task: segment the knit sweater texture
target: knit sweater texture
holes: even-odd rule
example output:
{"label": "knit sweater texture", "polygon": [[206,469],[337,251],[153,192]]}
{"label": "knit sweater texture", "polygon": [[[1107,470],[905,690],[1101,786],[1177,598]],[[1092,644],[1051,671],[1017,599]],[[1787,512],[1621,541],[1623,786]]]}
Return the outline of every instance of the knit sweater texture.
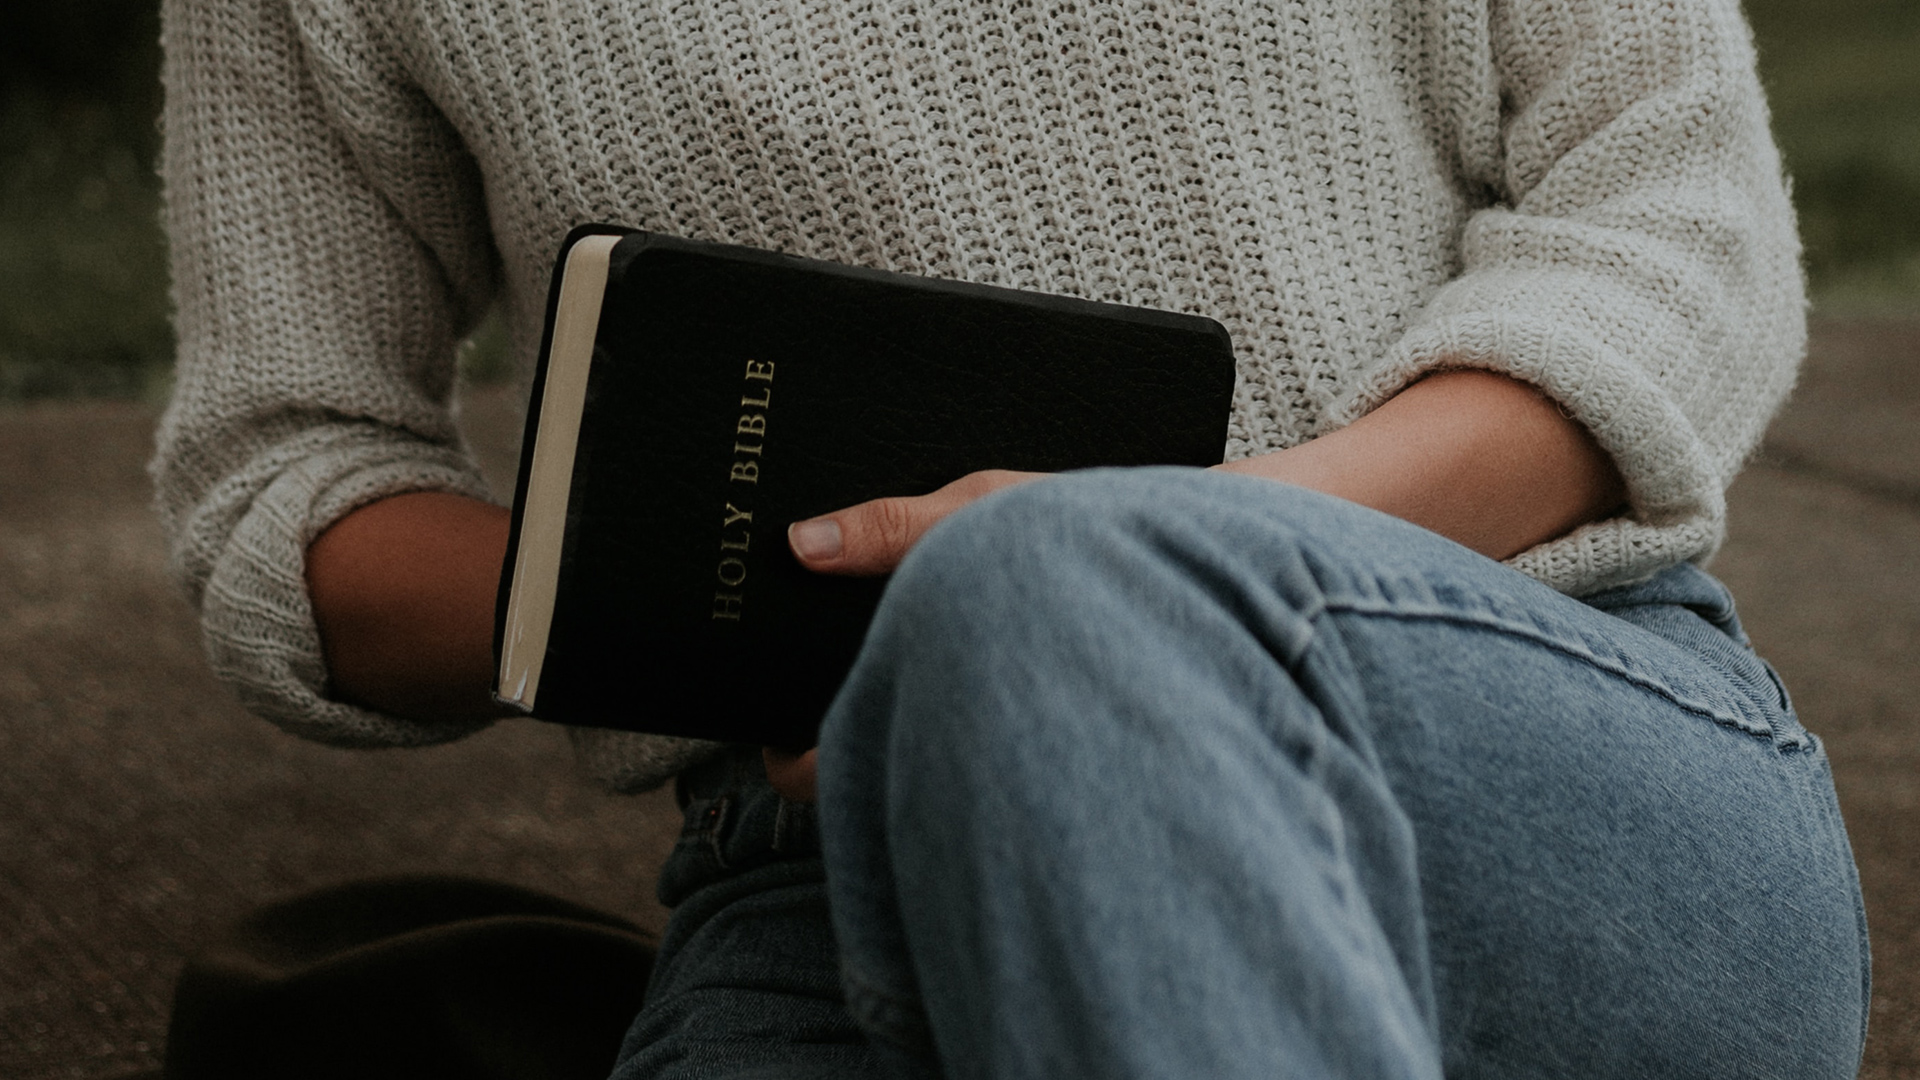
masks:
{"label": "knit sweater texture", "polygon": [[[179,341],[179,375],[152,467],[175,570],[201,615],[210,662],[255,711],[300,734],[343,745],[444,742],[471,729],[386,716],[332,700],[304,578],[304,548],[330,522],[366,502],[410,490],[489,496],[450,416],[456,340],[498,303],[524,378],[537,342],[552,256],[570,226],[595,220],[887,269],[1204,314],[1229,328],[1239,365],[1227,456],[1282,450],[1353,421],[1429,370],[1477,366],[1534,383],[1591,431],[1628,480],[1630,511],[1520,554],[1512,566],[1574,595],[1710,556],[1724,532],[1724,491],[1790,386],[1806,335],[1798,243],[1738,0],[165,0],[165,181]],[[599,733],[577,739],[593,770],[620,787],[647,787],[706,751],[704,743]]]}

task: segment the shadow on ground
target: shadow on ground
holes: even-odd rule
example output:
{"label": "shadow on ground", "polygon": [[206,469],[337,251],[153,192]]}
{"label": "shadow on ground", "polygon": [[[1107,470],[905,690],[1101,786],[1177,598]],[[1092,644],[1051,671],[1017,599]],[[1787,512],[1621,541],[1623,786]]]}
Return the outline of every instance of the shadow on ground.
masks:
{"label": "shadow on ground", "polygon": [[[577,778],[560,733],[531,723],[504,724],[462,744],[417,752],[340,752],[299,742],[244,714],[205,673],[192,617],[167,580],[143,471],[154,416],[142,406],[83,402],[0,411],[0,837],[0,1075],[15,1080],[101,1080],[157,1066],[171,985],[184,955],[214,926],[267,899],[354,877],[420,871],[477,874],[556,892],[659,928],[665,914],[652,900],[652,877],[679,827],[669,796],[605,797]],[[1823,325],[1801,391],[1731,496],[1732,537],[1714,569],[1734,587],[1753,638],[1784,672],[1806,722],[1828,741],[1866,886],[1876,954],[1876,989],[1866,1078],[1920,1076],[1920,638],[1920,323]],[[466,399],[466,424],[493,477],[503,475],[514,423],[510,403],[484,392]]]}

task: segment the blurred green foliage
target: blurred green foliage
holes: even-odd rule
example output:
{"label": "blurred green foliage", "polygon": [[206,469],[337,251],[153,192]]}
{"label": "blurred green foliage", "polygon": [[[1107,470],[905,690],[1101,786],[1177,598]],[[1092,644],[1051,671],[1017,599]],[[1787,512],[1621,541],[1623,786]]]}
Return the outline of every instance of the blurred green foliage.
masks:
{"label": "blurred green foliage", "polygon": [[[158,20],[154,0],[0,0],[0,399],[76,395],[141,396],[163,385],[172,351],[154,161],[158,145]],[[1830,311],[1920,312],[1920,0],[1746,0],[1801,216],[1817,303]],[[461,349],[461,369],[469,379],[501,378],[507,369],[498,324],[491,322]]]}
{"label": "blurred green foliage", "polygon": [[0,3],[0,398],[82,394],[124,396],[147,393],[164,374],[172,352],[167,316],[165,251],[158,222],[158,185],[152,170],[158,143],[158,20],[155,5],[121,0],[60,0],[56,3]]}
{"label": "blurred green foliage", "polygon": [[1920,313],[1920,0],[1747,0],[1779,138],[1791,175],[1817,303],[1823,310]]}

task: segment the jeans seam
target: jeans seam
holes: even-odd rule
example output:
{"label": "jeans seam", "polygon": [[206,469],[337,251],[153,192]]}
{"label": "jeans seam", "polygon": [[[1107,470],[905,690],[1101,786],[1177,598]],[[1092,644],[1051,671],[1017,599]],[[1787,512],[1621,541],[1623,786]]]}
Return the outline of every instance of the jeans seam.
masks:
{"label": "jeans seam", "polygon": [[1623,665],[1608,660],[1589,649],[1571,644],[1541,630],[1521,623],[1445,610],[1409,610],[1403,607],[1377,606],[1350,601],[1328,600],[1323,602],[1323,609],[1362,616],[1448,623],[1482,629],[1526,640],[1597,668],[1667,700],[1682,710],[1757,738],[1763,737],[1777,742],[1771,725],[1757,725],[1751,720],[1684,697],[1674,689],[1635,673]]}

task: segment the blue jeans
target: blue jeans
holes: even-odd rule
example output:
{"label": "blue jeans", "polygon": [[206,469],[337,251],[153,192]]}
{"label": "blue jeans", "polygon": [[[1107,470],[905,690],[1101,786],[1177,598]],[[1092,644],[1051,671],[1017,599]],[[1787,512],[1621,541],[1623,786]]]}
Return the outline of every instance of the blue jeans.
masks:
{"label": "blue jeans", "polygon": [[1852,1077],[1864,1039],[1868,955],[1858,885],[1821,744],[1799,725],[1777,680],[1746,644],[1723,587],[1693,566],[1576,602],[1423,530],[1334,499],[1250,478],[1166,469],[1080,473],[1001,492],[928,534],[899,571],[822,734],[818,857],[799,808],[783,807],[740,757],[694,780],[688,835],[662,882],[682,900],[617,1077]]}

